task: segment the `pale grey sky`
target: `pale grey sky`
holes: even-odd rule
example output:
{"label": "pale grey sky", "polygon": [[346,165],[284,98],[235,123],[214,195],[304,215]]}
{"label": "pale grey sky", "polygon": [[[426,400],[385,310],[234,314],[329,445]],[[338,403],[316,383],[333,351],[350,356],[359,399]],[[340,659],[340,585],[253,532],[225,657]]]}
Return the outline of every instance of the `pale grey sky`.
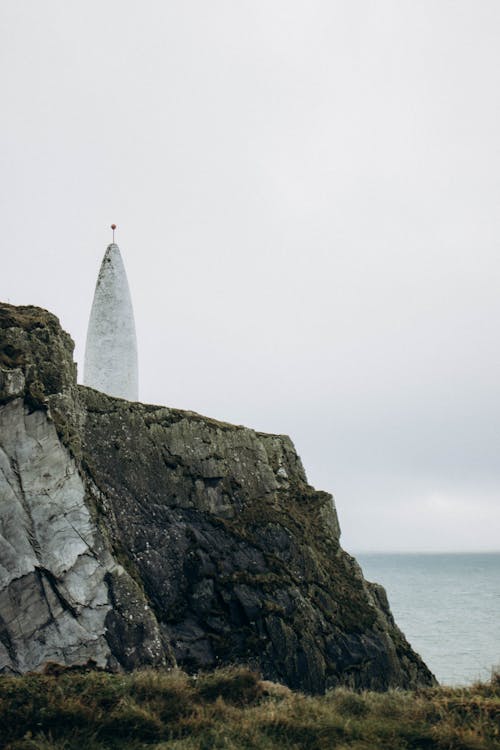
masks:
{"label": "pale grey sky", "polygon": [[138,328],[141,400],[194,410],[220,419],[292,435],[312,483],[335,494],[347,550],[499,549],[500,518],[500,358],[498,340],[500,309],[500,3],[496,0],[135,0],[3,0],[0,6],[0,208],[2,247],[0,298],[15,304],[36,304],[54,311],[74,339],[81,375],[85,332],[98,268],[114,222],[130,282]]}

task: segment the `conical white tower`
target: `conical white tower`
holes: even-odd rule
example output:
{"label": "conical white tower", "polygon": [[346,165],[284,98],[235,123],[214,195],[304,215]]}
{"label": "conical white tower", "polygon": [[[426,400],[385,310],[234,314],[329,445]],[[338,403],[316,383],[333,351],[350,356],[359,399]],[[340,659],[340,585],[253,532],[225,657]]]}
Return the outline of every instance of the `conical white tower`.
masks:
{"label": "conical white tower", "polygon": [[138,364],[136,335],[132,303],[125,269],[118,245],[113,242],[108,246],[102,262],[96,286],[87,333],[84,368],[84,384],[109,395],[134,401],[138,401]]}

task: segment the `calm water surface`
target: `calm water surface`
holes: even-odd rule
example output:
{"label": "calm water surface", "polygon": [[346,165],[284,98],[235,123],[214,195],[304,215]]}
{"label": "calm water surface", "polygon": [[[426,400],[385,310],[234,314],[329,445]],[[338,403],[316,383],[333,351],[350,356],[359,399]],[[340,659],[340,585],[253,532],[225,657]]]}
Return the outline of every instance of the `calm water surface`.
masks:
{"label": "calm water surface", "polygon": [[413,647],[422,657],[441,684],[466,685],[478,679],[489,679],[493,667],[500,667],[500,553],[481,554],[386,554],[356,554],[366,579],[380,583],[386,588],[395,620]]}

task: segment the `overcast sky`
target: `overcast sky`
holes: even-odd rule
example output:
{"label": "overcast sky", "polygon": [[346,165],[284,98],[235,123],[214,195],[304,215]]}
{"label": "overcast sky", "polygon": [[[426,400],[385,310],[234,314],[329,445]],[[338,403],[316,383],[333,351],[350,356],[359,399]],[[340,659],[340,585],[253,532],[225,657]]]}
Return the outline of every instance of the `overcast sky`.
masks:
{"label": "overcast sky", "polygon": [[2,245],[0,300],[50,308],[74,338],[81,377],[86,329],[98,268],[114,223],[129,278],[138,329],[141,400],[187,409],[265,431],[291,434],[313,485],[335,493],[345,547],[349,550],[470,550],[500,549],[500,3],[496,0],[31,0],[2,0],[0,7],[0,226]]}

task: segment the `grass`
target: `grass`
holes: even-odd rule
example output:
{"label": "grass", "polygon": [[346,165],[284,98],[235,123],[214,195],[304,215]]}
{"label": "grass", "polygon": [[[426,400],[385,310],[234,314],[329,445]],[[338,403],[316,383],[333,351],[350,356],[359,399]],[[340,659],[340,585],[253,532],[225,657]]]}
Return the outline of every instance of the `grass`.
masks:
{"label": "grass", "polygon": [[490,682],[467,688],[427,688],[416,692],[356,693],[341,687],[320,697],[307,696],[264,681],[245,667],[236,667],[193,677],[179,671],[144,671],[122,676],[98,671],[53,670],[51,674],[32,674],[21,677],[0,677],[0,747],[6,750],[138,750],[272,750],[421,750],[490,750],[500,747],[500,677],[495,675]]}

